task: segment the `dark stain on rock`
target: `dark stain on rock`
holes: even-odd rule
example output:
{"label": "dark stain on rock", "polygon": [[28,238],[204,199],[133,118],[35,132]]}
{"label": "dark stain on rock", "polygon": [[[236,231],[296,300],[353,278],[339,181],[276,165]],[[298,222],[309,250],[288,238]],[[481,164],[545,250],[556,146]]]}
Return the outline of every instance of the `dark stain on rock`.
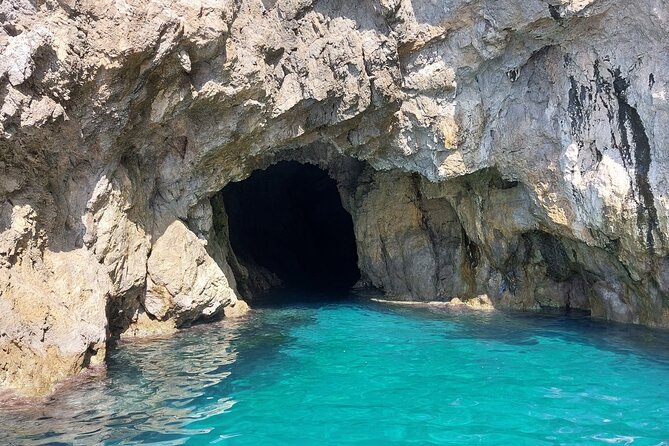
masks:
{"label": "dark stain on rock", "polygon": [[562,17],[559,10],[559,7],[549,4],[548,7],[550,15],[554,20],[560,22],[562,19]]}
{"label": "dark stain on rock", "polygon": [[[580,147],[584,148],[582,135],[589,125],[590,111],[602,107],[605,111],[611,127],[611,136],[612,146],[619,151],[623,165],[630,174],[630,184],[636,196],[637,208],[637,225],[647,246],[652,249],[657,235],[662,236],[658,229],[659,223],[652,190],[648,177],[651,160],[651,151],[650,142],[642,120],[637,110],[627,99],[627,92],[630,86],[629,80],[622,76],[619,68],[614,70],[608,69],[608,75],[602,72],[600,62],[596,61],[594,65],[594,78],[591,82],[591,86],[581,85],[571,76],[569,77],[568,108],[572,134]],[[592,155],[597,164],[603,155],[593,146],[596,152]],[[649,86],[653,83],[655,78],[650,75]]]}
{"label": "dark stain on rock", "polygon": [[652,248],[654,244],[654,231],[658,229],[659,223],[656,209],[654,203],[654,198],[648,177],[651,160],[651,146],[643,122],[636,108],[629,104],[626,94],[630,82],[621,76],[620,69],[612,70],[614,92],[618,105],[618,128],[622,137],[618,148],[624,160],[630,165],[633,159],[635,173],[634,177],[639,196],[639,202],[637,212],[637,223],[640,229],[644,231],[647,245]]}
{"label": "dark stain on rock", "polygon": [[572,75],[569,77],[570,85],[569,93],[568,112],[570,117],[571,123],[572,135],[576,135],[579,133],[583,123],[584,111],[578,84]]}
{"label": "dark stain on rock", "polygon": [[511,82],[515,82],[518,78],[520,74],[520,70],[516,68],[508,71],[506,73],[507,76]]}

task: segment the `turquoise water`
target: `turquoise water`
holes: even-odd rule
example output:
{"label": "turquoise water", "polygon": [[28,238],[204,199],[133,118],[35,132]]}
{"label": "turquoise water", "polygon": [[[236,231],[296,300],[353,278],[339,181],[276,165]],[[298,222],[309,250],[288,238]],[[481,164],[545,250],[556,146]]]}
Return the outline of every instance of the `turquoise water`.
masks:
{"label": "turquoise water", "polygon": [[0,444],[210,445],[387,445],[400,444],[575,445],[604,444],[669,445],[669,333],[636,327],[598,323],[584,317],[502,314],[453,314],[444,310],[387,306],[359,300],[316,304],[293,303],[255,310],[245,320],[193,327],[165,340],[125,343],[110,354],[107,375],[60,392],[47,405],[0,411]]}

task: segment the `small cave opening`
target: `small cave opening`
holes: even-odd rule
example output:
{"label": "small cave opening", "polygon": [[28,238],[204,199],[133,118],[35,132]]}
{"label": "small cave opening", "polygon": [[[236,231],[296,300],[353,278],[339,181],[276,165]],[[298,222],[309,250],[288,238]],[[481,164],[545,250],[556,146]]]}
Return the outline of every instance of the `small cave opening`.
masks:
{"label": "small cave opening", "polygon": [[[228,220],[230,245],[237,261],[248,271],[256,273],[236,278],[241,289],[265,291],[273,285],[284,289],[314,292],[347,291],[360,279],[352,216],[343,207],[336,181],[330,177],[326,171],[316,166],[292,161],[282,161],[263,170],[255,171],[245,180],[228,184],[221,193]],[[244,283],[262,276],[266,277],[262,284]]]}

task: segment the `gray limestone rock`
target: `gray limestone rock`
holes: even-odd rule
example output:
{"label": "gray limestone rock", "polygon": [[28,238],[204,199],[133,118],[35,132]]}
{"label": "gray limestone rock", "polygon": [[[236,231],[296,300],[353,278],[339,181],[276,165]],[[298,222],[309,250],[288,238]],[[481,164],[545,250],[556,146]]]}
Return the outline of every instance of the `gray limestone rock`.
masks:
{"label": "gray limestone rock", "polygon": [[319,164],[337,181],[343,204],[353,217],[362,283],[378,287],[396,299],[426,301],[488,297],[494,306],[524,309],[579,308],[605,319],[669,327],[669,151],[669,58],[669,1],[639,0],[632,9],[625,0],[368,0],[112,1],[8,0],[0,8],[0,386],[26,395],[45,394],[60,380],[102,362],[107,341],[120,337],[167,332],[207,317],[242,315],[251,292],[277,283],[271,272],[238,260],[228,241],[225,210],[214,198],[225,185],[284,159]]}

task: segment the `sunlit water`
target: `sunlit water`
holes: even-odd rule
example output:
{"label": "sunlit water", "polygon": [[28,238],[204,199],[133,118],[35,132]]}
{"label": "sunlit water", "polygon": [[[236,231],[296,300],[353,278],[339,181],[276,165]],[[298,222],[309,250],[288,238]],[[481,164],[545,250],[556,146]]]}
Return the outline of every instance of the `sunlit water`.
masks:
{"label": "sunlit water", "polygon": [[495,314],[452,314],[442,310],[390,306],[352,299],[343,303],[297,304],[255,310],[245,320],[195,327],[167,339],[123,344],[110,354],[107,377],[90,380],[62,392],[39,408],[0,409],[0,444],[22,444],[297,445],[486,444],[490,445],[615,444],[653,445],[669,444],[669,333],[595,322],[583,317]]}

